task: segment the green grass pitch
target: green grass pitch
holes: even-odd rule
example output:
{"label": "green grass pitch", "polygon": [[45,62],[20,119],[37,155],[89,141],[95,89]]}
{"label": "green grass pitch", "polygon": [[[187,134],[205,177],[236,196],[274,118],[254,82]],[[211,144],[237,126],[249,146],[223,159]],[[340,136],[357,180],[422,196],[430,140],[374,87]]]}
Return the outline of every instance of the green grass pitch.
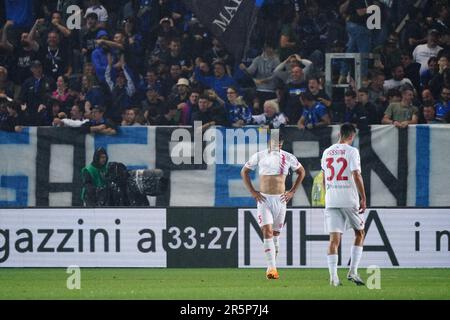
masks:
{"label": "green grass pitch", "polygon": [[[69,276],[64,269],[0,269],[0,299],[146,299],[169,300],[257,300],[344,299],[450,299],[450,269],[381,269],[381,290],[370,290],[365,287],[358,287],[345,279],[347,269],[340,269],[339,274],[344,286],[338,288],[330,287],[328,283],[328,271],[324,269],[280,269],[280,280],[265,280],[265,269],[103,269],[81,268],[81,290],[67,290],[66,283]],[[361,269],[360,273],[365,280],[368,276],[365,269]]]}

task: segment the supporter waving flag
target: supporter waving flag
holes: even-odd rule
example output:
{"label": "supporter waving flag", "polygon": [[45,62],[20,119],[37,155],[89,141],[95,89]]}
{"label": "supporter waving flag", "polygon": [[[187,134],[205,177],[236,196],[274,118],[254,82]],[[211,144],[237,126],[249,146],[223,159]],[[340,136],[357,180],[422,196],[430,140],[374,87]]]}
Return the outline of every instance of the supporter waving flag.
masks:
{"label": "supporter waving flag", "polygon": [[254,24],[255,24],[258,10],[264,2],[264,0],[182,0],[185,4],[195,15],[202,24],[213,33],[226,48],[234,57],[239,62],[245,54]]}

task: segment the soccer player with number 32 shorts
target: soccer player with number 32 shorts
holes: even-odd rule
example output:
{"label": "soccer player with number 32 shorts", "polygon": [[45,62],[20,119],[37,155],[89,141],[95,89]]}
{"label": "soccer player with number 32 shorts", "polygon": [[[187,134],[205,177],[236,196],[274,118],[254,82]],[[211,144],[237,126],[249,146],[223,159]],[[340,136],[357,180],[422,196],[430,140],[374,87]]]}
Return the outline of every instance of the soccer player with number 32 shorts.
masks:
{"label": "soccer player with number 32 shorts", "polygon": [[[305,171],[303,167],[295,156],[281,149],[283,142],[283,138],[277,130],[272,130],[269,148],[253,155],[245,165],[241,171],[241,175],[245,185],[257,202],[257,215],[259,226],[261,227],[264,239],[264,251],[268,267],[266,271],[266,275],[267,279],[279,279],[279,275],[276,266],[276,258],[280,245],[279,237],[285,221],[286,209],[286,205],[293,197],[297,189],[301,183],[305,175]],[[257,191],[253,186],[249,174],[251,170],[255,170],[257,166],[259,169],[260,191]],[[298,174],[297,178],[291,189],[286,192],[285,185],[285,181],[290,169]]]}
{"label": "soccer player with number 32 shorts", "polygon": [[364,221],[362,215],[366,208],[366,199],[363,181],[361,174],[360,156],[358,149],[351,146],[356,135],[356,130],[352,124],[343,124],[340,129],[340,139],[339,143],[333,145],[324,151],[321,162],[321,166],[324,173],[324,182],[326,187],[325,206],[324,214],[325,218],[325,229],[330,235],[330,240],[328,252],[328,264],[330,276],[330,284],[333,286],[341,286],[337,273],[338,249],[342,234],[348,229],[352,228],[355,233],[355,237],[354,244],[351,248],[351,260],[350,269],[346,278],[358,285],[364,285],[357,272],[363,249],[364,233]]}

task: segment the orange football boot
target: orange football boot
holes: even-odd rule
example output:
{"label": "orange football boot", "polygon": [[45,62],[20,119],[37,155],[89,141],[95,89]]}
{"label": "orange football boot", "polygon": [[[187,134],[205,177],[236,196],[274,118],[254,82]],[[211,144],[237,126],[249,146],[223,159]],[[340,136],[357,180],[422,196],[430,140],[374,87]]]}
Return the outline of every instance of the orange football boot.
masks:
{"label": "orange football boot", "polygon": [[266,273],[266,278],[269,279],[279,279],[279,275],[277,269],[275,268],[269,268]]}

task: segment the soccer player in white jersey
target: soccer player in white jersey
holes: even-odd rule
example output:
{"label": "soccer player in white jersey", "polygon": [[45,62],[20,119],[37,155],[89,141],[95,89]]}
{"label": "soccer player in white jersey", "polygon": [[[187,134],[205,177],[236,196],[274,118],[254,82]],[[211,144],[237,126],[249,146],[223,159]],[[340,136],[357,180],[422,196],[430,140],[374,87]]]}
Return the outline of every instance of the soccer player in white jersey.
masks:
{"label": "soccer player in white jersey", "polygon": [[337,272],[338,250],[342,235],[346,229],[354,228],[355,236],[354,244],[351,248],[351,264],[347,279],[358,285],[364,285],[357,272],[363,249],[364,233],[364,221],[362,215],[366,208],[366,199],[363,181],[361,174],[360,156],[358,149],[351,146],[356,134],[356,130],[352,124],[343,124],[340,129],[340,139],[339,143],[333,145],[324,151],[321,162],[321,166],[324,173],[324,181],[326,186],[325,207],[324,213],[326,230],[330,235],[330,240],[328,252],[328,264],[330,276],[330,284],[333,286],[340,286],[341,282],[339,280]]}
{"label": "soccer player in white jersey", "polygon": [[[245,185],[257,202],[257,216],[259,225],[262,230],[264,241],[263,246],[266,259],[268,266],[266,273],[267,279],[279,279],[279,275],[276,267],[276,258],[280,245],[279,237],[284,225],[287,204],[293,197],[305,176],[305,171],[303,167],[295,156],[281,149],[283,144],[283,138],[278,130],[272,130],[269,147],[268,149],[254,154],[244,166],[241,172],[241,176]],[[291,189],[286,192],[285,181],[290,169],[292,169],[298,176]],[[253,186],[249,174],[251,170],[255,170],[259,166],[259,175],[260,189],[258,192]]]}

